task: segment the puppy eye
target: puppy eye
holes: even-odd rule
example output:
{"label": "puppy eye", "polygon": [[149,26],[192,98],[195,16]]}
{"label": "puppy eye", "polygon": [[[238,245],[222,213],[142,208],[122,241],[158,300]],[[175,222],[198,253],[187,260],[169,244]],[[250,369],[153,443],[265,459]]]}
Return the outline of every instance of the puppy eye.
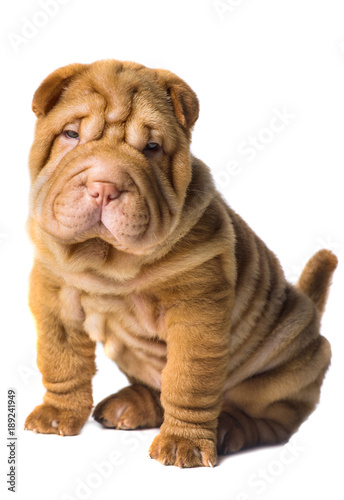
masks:
{"label": "puppy eye", "polygon": [[145,146],[144,151],[155,151],[153,152],[159,151],[161,146],[158,143],[150,142]]}
{"label": "puppy eye", "polygon": [[79,138],[79,134],[76,132],[72,130],[68,130],[64,131],[64,133],[66,137],[71,139],[75,139]]}

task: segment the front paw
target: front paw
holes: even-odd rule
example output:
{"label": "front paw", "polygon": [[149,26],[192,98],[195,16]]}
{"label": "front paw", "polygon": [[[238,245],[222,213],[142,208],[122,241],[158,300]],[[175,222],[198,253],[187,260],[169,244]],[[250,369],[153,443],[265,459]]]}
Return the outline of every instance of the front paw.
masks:
{"label": "front paw", "polygon": [[34,431],[35,433],[52,434],[56,434],[64,436],[71,435],[78,435],[87,418],[88,418],[89,410],[80,410],[77,415],[75,411],[61,410],[50,405],[43,404],[36,407],[33,411],[27,418],[25,424],[25,429]]}
{"label": "front paw", "polygon": [[217,453],[215,443],[208,439],[189,439],[162,432],[160,434],[156,436],[151,445],[149,452],[149,456],[157,460],[164,465],[173,465],[182,468],[197,467],[201,466],[212,467],[217,463]]}

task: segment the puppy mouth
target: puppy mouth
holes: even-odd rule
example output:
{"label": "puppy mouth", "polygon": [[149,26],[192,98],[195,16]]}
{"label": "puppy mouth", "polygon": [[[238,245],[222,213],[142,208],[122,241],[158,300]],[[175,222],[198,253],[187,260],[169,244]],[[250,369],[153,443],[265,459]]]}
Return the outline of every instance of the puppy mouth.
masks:
{"label": "puppy mouth", "polygon": [[63,239],[78,239],[93,236],[106,237],[112,236],[115,241],[132,240],[138,240],[146,231],[149,224],[149,210],[144,198],[137,190],[132,188],[129,190],[119,189],[115,184],[107,182],[93,182],[87,185],[75,186],[66,186],[55,198],[52,209],[52,214],[58,226],[58,236]]}
{"label": "puppy mouth", "polygon": [[63,165],[52,173],[48,171],[40,177],[31,195],[33,215],[42,230],[64,245],[79,243],[95,238],[100,238],[117,249],[136,254],[151,253],[173,230],[179,220],[179,203],[164,177],[148,164],[130,164],[130,169],[116,168],[106,157],[103,163],[98,157],[88,156],[82,159],[78,157],[73,161]]}

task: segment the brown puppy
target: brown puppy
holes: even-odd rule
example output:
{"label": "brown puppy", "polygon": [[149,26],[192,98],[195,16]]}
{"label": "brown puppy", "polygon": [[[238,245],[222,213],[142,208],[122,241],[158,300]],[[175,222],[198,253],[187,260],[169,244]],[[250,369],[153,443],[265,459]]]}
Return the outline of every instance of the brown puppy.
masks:
{"label": "brown puppy", "polygon": [[188,85],[169,71],[148,69],[138,64],[108,60],[87,65],[75,64],[57,70],[45,79],[33,97],[33,109],[38,118],[35,138],[30,157],[32,188],[28,227],[37,252],[31,278],[30,305],[36,320],[38,337],[38,364],[47,390],[43,403],[28,416],[25,427],[37,432],[70,435],[79,433],[93,406],[91,381],[95,371],[95,343],[103,342],[106,353],[127,376],[132,385],[98,403],[93,416],[105,426],[126,429],[162,426],[151,446],[149,455],[167,465],[186,467],[215,465],[218,453],[231,453],[255,445],[280,443],[288,439],[313,410],[319,399],[320,387],[331,358],[330,345],[319,333],[319,323],[337,258],[327,250],[320,251],[309,261],[296,288],[287,283],[276,257],[224,201],[214,187],[208,168],[189,153],[190,132],[198,116],[198,99]]}

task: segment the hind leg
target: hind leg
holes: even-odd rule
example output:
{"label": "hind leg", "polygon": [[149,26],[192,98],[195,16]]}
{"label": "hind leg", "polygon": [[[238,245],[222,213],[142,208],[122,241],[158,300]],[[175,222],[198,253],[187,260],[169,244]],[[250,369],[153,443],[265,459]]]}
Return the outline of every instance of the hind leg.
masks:
{"label": "hind leg", "polygon": [[[226,406],[221,412],[219,416],[217,434],[217,447],[218,453],[224,455],[234,453],[244,449],[255,447],[261,445],[272,445],[287,442],[292,433],[291,429],[286,425],[273,418],[253,417],[238,408]],[[282,412],[289,409],[282,404],[275,406]]]}
{"label": "hind leg", "polygon": [[305,358],[281,367],[250,378],[224,394],[224,399],[222,409],[218,419],[217,438],[217,448],[219,454],[228,454],[261,445],[270,445],[282,443],[287,441],[314,409],[319,399],[321,384],[328,364],[325,356],[323,366],[318,366],[318,370],[312,374],[312,369],[307,370],[307,363],[300,369]]}
{"label": "hind leg", "polygon": [[160,426],[163,420],[163,411],[160,402],[160,394],[156,391],[140,384],[135,383],[106,398],[97,405],[93,413],[94,419],[106,427],[121,429],[151,428]]}

